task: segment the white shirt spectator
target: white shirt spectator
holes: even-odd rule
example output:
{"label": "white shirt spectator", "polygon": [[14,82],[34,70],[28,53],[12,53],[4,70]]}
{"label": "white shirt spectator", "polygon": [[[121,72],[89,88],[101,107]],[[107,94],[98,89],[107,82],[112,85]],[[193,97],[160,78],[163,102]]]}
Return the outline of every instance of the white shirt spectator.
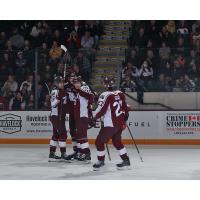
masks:
{"label": "white shirt spectator", "polygon": [[144,77],[148,77],[153,76],[153,71],[152,67],[148,66],[148,64],[144,63],[138,73],[139,76],[142,77],[140,76]]}
{"label": "white shirt spectator", "polygon": [[9,78],[4,84],[4,85],[1,90],[2,90],[4,98],[5,97],[7,96],[11,93],[15,93],[17,91],[18,87],[18,83],[17,82],[13,80],[11,76],[9,76]]}
{"label": "white shirt spectator", "polygon": [[32,89],[32,83],[27,81],[28,80],[24,81],[23,81],[20,87],[20,92],[22,89],[24,84],[27,84],[28,86],[27,90],[29,93]]}
{"label": "white shirt spectator", "polygon": [[36,26],[33,26],[31,31],[30,34],[31,36],[36,37],[39,35],[40,31],[41,30],[38,30]]}

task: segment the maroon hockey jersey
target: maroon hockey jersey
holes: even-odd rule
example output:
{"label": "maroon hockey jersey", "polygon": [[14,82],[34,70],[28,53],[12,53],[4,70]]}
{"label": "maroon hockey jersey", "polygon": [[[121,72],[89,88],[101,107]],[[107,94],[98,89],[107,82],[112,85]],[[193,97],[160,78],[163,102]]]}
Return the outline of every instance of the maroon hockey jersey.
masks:
{"label": "maroon hockey jersey", "polygon": [[65,117],[66,113],[65,110],[65,106],[67,102],[67,98],[66,94],[64,90],[61,90],[57,88],[54,88],[51,93],[51,116],[58,116]]}
{"label": "maroon hockey jersey", "polygon": [[125,123],[124,116],[128,114],[129,108],[125,100],[125,98],[124,94],[120,91],[108,91],[101,94],[98,101],[98,106],[95,112],[94,118],[97,119],[102,117],[103,119],[104,127],[120,127],[120,128],[125,126]]}

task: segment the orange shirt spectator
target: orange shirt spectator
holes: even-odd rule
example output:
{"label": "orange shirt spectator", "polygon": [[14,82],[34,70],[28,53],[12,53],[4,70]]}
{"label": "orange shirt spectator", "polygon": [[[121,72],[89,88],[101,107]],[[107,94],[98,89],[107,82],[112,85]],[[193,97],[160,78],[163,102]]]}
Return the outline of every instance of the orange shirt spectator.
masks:
{"label": "orange shirt spectator", "polygon": [[54,41],[52,47],[49,52],[49,56],[53,59],[55,59],[60,58],[62,54],[62,50],[61,49],[58,45],[56,41]]}

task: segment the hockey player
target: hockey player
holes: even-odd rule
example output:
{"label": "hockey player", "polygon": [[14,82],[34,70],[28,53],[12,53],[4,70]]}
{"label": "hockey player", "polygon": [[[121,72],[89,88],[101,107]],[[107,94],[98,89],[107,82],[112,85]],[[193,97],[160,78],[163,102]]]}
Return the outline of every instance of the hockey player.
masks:
{"label": "hockey player", "polygon": [[80,161],[90,162],[91,158],[88,140],[87,136],[87,132],[90,114],[91,113],[90,108],[90,106],[93,100],[93,95],[91,92],[91,91],[88,86],[84,82],[79,79],[81,78],[78,78],[74,80],[74,85],[76,93],[76,101],[74,105],[74,118],[76,122],[77,134],[77,140],[79,145],[80,143],[80,154],[78,158],[79,162]]}
{"label": "hockey player", "polygon": [[123,93],[117,90],[115,92],[114,87],[114,83],[111,79],[110,83],[107,79],[106,81],[107,91],[102,93],[99,98],[98,102],[98,106],[95,112],[94,119],[95,120],[99,119],[99,118],[103,117],[103,125],[98,135],[95,143],[97,150],[97,154],[98,162],[93,165],[93,168],[95,171],[100,169],[100,168],[104,166],[105,154],[105,144],[111,139],[114,146],[118,151],[122,161],[121,163],[117,164],[117,169],[122,169],[126,168],[130,166],[130,161],[125,148],[122,142],[121,135],[126,126],[126,121],[128,118],[128,114],[129,108],[125,100],[125,97]]}
{"label": "hockey player", "polygon": [[[66,95],[64,91],[64,82],[62,77],[59,76],[54,78],[54,87],[51,93],[51,111],[50,118],[53,128],[53,135],[50,141],[50,148],[49,161],[68,161],[68,159],[66,153],[66,146],[67,132],[65,126],[65,116],[66,112],[63,110],[64,106],[65,103],[66,105]],[[60,148],[61,156],[58,156],[55,154],[57,146],[61,147]]]}
{"label": "hockey player", "polygon": [[65,86],[65,88],[68,98],[68,107],[69,121],[69,125],[70,133],[72,141],[73,149],[74,152],[72,154],[68,155],[68,159],[71,160],[77,159],[80,151],[80,145],[77,141],[77,136],[76,123],[74,115],[74,107],[76,102],[77,94],[74,87],[73,82],[74,84],[74,79],[78,78],[77,77],[75,73],[71,72],[70,72],[67,77],[67,82]]}

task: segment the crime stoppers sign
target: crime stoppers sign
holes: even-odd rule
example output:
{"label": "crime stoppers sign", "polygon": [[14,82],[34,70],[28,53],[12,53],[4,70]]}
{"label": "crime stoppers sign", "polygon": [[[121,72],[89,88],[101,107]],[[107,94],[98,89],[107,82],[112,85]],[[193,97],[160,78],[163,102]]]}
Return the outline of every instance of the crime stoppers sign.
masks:
{"label": "crime stoppers sign", "polygon": [[200,112],[198,111],[194,112],[196,111],[189,112],[181,111],[175,112],[177,111],[172,111],[174,112],[164,112],[164,123],[163,125],[164,129],[163,131],[167,137],[184,138],[200,138]]}

